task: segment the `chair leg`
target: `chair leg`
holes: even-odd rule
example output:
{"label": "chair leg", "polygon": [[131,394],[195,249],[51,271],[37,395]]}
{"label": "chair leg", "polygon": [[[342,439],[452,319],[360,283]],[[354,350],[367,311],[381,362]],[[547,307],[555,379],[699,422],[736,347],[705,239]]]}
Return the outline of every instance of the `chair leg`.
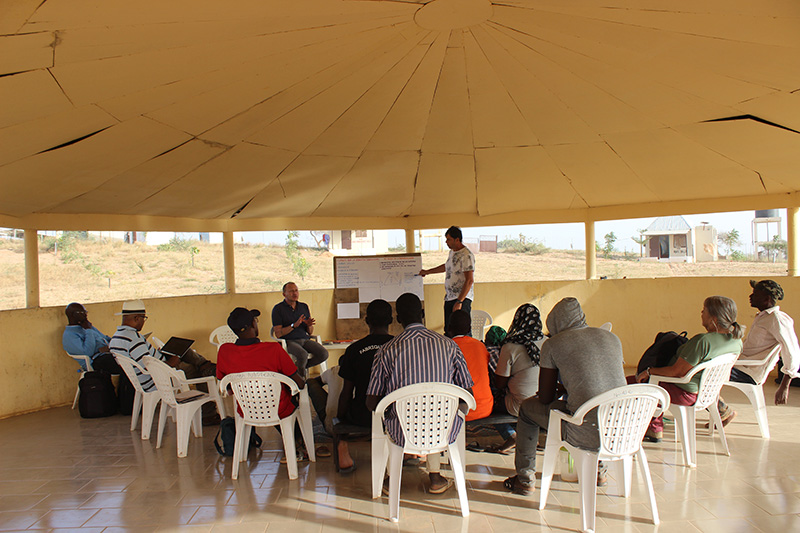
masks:
{"label": "chair leg", "polygon": [[240,463],[242,460],[242,443],[245,438],[245,425],[243,419],[237,416],[235,422],[235,437],[231,475],[232,479],[234,480],[238,479],[238,475]]}
{"label": "chair leg", "polygon": [[697,461],[697,457],[696,450],[697,446],[696,425],[696,412],[694,408],[690,407],[684,411],[685,413],[685,423],[687,426],[687,435],[686,445],[684,449],[689,451],[689,466],[696,467]]}
{"label": "chair leg", "polygon": [[[719,431],[720,438],[726,455],[730,456],[730,453],[725,434],[725,432],[718,409],[717,405],[718,404],[714,403],[707,408],[710,417],[709,426],[712,427],[716,427]],[[696,455],[696,449],[695,452]]]}
{"label": "chair leg", "polygon": [[627,498],[630,497],[632,482],[632,456],[625,456],[622,459],[610,462],[610,467],[614,469],[614,477],[617,484],[617,495]]}
{"label": "chair leg", "polygon": [[403,449],[395,444],[389,444],[389,518],[391,522],[399,522],[399,497],[401,484],[403,453]]}
{"label": "chair leg", "polygon": [[637,453],[641,470],[646,483],[647,488],[650,501],[652,515],[654,524],[659,525],[659,518],[656,499],[651,475],[644,448],[640,447]]}
{"label": "chair leg", "polygon": [[194,414],[188,409],[181,409],[182,405],[177,408],[177,427],[176,431],[177,437],[177,457],[182,458],[187,456],[188,448],[189,434],[195,418]]}
{"label": "chair leg", "polygon": [[142,440],[149,440],[153,420],[158,402],[160,401],[160,397],[156,394],[147,394],[142,401],[142,425],[141,436]]}
{"label": "chair leg", "polygon": [[461,454],[458,443],[449,446],[449,451],[453,473],[459,497],[462,517],[469,517],[469,505],[467,497],[465,477],[465,455]]}
{"label": "chair leg", "polygon": [[315,451],[315,446],[313,430],[313,423],[311,417],[311,412],[310,401],[306,388],[300,394],[300,403],[296,411],[299,422],[300,428],[310,461],[316,462]]}
{"label": "chair leg", "polygon": [[597,487],[596,482],[598,467],[598,456],[593,453],[572,448],[570,452],[576,462],[577,470],[579,473],[579,489],[581,497],[581,514],[583,531],[594,531],[596,519],[596,497]]}
{"label": "chair leg", "polygon": [[72,406],[73,411],[74,410],[78,402],[79,397],[80,393],[80,389],[79,385],[78,385]]}
{"label": "chair leg", "polygon": [[374,434],[371,441],[372,475],[372,498],[376,499],[380,497],[382,493],[382,488],[384,476],[386,472],[389,454],[388,439],[385,434],[382,433],[376,436]]}
{"label": "chair leg", "polygon": [[546,443],[542,470],[541,489],[539,508],[541,511],[545,508],[553,475],[555,471],[559,451],[561,447],[560,435],[560,431],[556,434],[548,431],[547,439]]}
{"label": "chair leg", "polygon": [[159,417],[157,437],[157,443],[156,448],[160,448],[162,444],[163,436],[164,429],[166,424],[166,419],[168,415],[168,411],[170,408],[165,402],[161,402],[161,407]]}
{"label": "chair leg", "polygon": [[[692,460],[692,438],[696,435],[691,431],[689,426],[694,426],[694,417],[692,417],[691,425],[688,419],[690,418],[689,409],[682,409],[681,406],[670,406],[670,412],[674,415],[675,423],[676,440],[680,440],[684,462],[685,465],[691,467],[695,466]],[[691,412],[695,411],[692,406]]]}
{"label": "chair leg", "polygon": [[770,439],[770,431],[769,427],[765,400],[762,387],[760,386],[751,386],[746,389],[742,389],[745,393],[754,409],[756,417],[758,423],[762,438],[766,439]]}
{"label": "chair leg", "polygon": [[131,416],[131,431],[134,431],[136,429],[142,407],[143,402],[142,393],[137,390],[136,389],[135,393],[132,411]]}
{"label": "chair leg", "polygon": [[294,413],[293,415],[280,420],[281,432],[284,445],[284,451],[286,455],[289,479],[294,480],[298,478],[298,472],[296,450],[294,436],[294,427],[296,420],[296,416]]}

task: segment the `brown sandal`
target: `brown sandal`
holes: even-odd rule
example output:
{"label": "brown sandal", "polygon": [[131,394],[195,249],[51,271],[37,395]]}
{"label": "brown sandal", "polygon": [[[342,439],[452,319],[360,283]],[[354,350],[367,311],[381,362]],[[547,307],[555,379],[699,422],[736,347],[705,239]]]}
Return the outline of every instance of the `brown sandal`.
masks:
{"label": "brown sandal", "polygon": [[522,483],[516,475],[503,480],[503,486],[510,491],[515,494],[526,496],[532,495],[535,489],[532,483],[529,485]]}

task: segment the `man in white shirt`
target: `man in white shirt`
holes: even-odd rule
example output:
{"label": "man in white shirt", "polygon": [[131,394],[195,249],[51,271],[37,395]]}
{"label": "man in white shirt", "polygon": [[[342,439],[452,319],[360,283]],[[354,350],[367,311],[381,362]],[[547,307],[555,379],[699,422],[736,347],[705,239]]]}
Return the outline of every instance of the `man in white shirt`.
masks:
{"label": "man in white shirt", "polygon": [[451,226],[445,233],[446,244],[450,250],[448,257],[445,263],[434,268],[420,270],[419,275],[423,277],[429,274],[446,273],[445,280],[444,325],[447,332],[452,312],[462,310],[471,315],[471,306],[473,299],[473,294],[475,259],[471,251],[462,243],[463,235],[461,229],[456,226]]}
{"label": "man in white shirt", "polygon": [[[753,289],[750,299],[751,306],[759,310],[750,328],[738,361],[763,361],[763,365],[751,366],[735,365],[731,373],[731,381],[755,384],[760,383],[772,369],[774,362],[768,359],[769,353],[776,345],[780,345],[780,358],[783,364],[781,371],[783,375],[779,386],[775,394],[775,405],[787,404],[790,383],[793,378],[800,377],[800,347],[794,328],[793,319],[779,308],[777,302],[783,299],[784,293],[780,285],[772,280],[755,281],[751,279],[750,284]],[[720,412],[725,426],[735,416],[735,412],[720,400]]]}

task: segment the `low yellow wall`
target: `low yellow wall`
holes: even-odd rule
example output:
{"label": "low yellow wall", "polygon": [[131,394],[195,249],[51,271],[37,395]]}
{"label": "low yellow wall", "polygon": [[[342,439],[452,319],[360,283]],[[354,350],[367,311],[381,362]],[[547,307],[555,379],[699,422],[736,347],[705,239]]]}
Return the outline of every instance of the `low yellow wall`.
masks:
{"label": "low yellow wall", "polygon": [[[494,317],[494,323],[507,329],[515,310],[521,303],[530,302],[538,306],[544,318],[555,303],[565,296],[576,296],[582,303],[590,326],[612,321],[614,332],[621,338],[627,365],[635,365],[644,349],[651,344],[656,333],[667,329],[686,330],[691,334],[700,332],[700,314],[703,298],[718,293],[732,298],[738,303],[740,323],[749,325],[755,312],[749,305],[750,287],[746,278],[715,277],[613,280],[491,283],[476,286],[474,308],[487,311]],[[61,335],[66,321],[62,307],[6,311],[0,312],[0,418],[71,403],[77,384],[76,364],[63,353]],[[210,331],[224,323],[230,310],[237,306],[260,309],[262,314],[263,339],[267,339],[271,307],[282,299],[280,293],[195,296],[146,300],[149,319],[144,328],[163,340],[175,335],[196,339],[196,349],[214,361],[217,355],[207,339]],[[316,333],[327,339],[335,337],[333,290],[301,291],[301,299],[309,304],[317,322]],[[103,332],[111,335],[119,323],[120,302],[87,305],[90,320]],[[441,332],[443,323],[442,301],[444,292],[440,284],[425,287],[427,326]],[[787,294],[787,301],[780,306],[793,317],[800,317],[800,280],[796,278],[777,278]],[[334,361],[339,354],[331,354]]]}

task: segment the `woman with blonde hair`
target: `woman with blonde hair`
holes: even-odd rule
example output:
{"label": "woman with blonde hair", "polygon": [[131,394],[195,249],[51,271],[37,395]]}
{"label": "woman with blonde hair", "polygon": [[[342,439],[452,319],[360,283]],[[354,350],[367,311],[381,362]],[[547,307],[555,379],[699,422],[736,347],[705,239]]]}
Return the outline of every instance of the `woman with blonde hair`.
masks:
{"label": "woman with blonde hair", "polygon": [[[701,313],[701,322],[707,333],[697,334],[679,348],[668,366],[645,369],[635,377],[635,382],[647,382],[651,375],[678,377],[686,375],[697,365],[724,354],[741,352],[744,327],[736,323],[737,307],[734,301],[724,296],[711,296],[705,299]],[[660,383],[661,387],[669,392],[672,404],[692,406],[696,400],[701,375],[697,374],[687,384]],[[651,442],[659,442],[663,434],[663,421],[661,416],[653,419],[644,439]]]}

